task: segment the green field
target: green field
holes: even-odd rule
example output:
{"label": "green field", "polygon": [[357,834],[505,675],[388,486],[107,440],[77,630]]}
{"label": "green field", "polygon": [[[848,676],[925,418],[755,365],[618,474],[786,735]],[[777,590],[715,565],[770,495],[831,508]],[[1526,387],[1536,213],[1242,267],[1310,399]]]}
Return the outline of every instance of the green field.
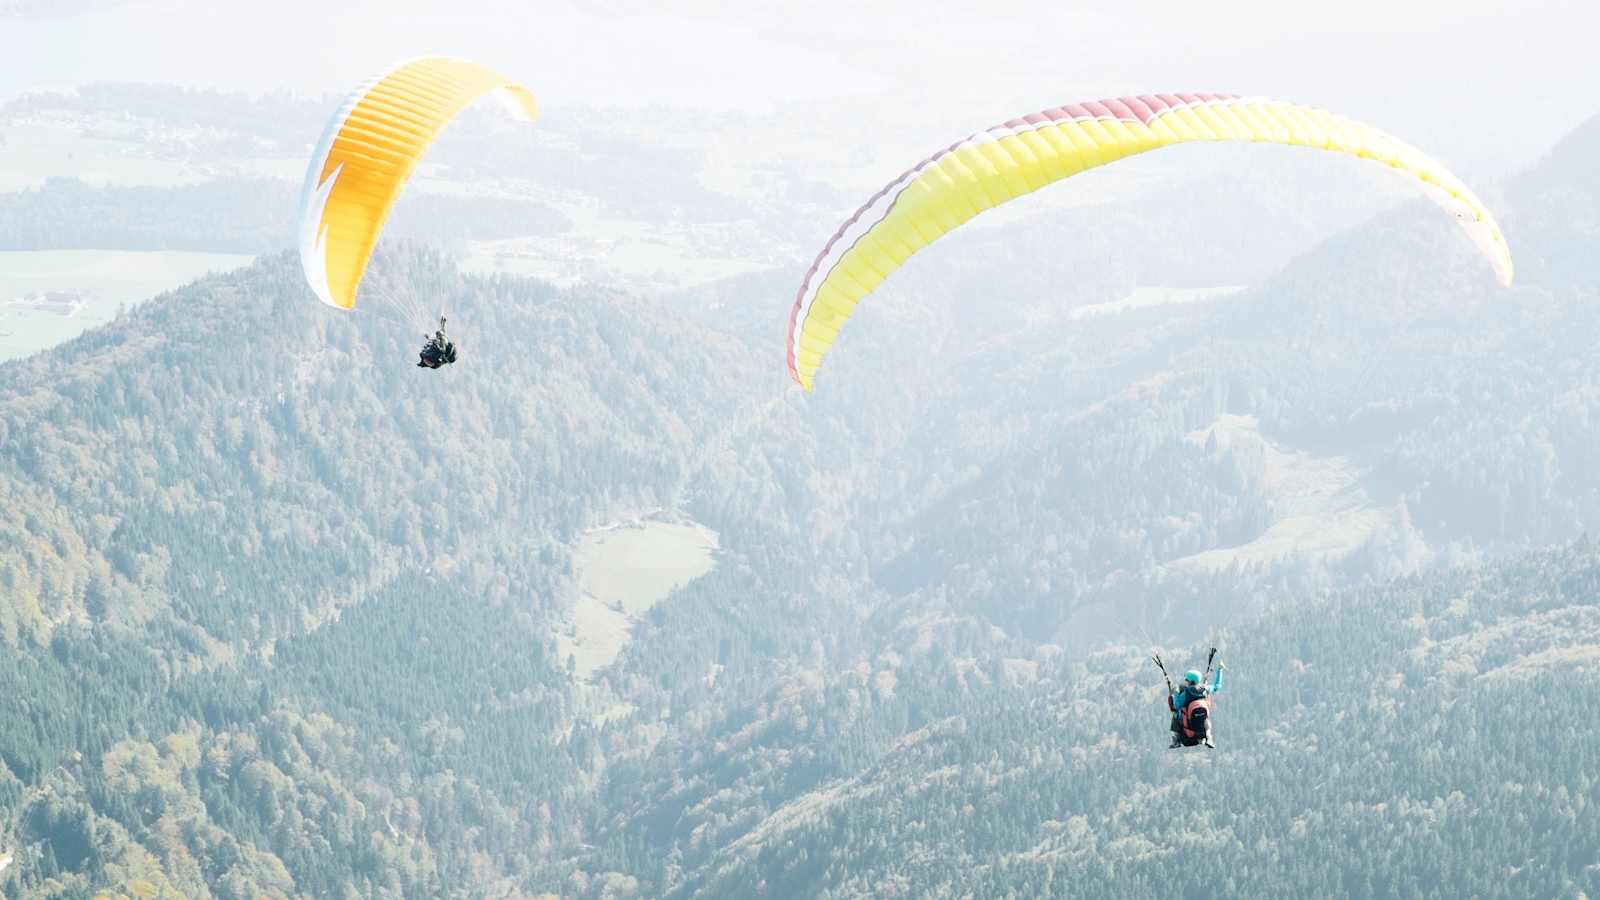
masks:
{"label": "green field", "polygon": [[0,251],[0,359],[19,358],[68,340],[88,329],[112,320],[120,306],[129,306],[213,272],[248,265],[253,258],[247,255],[168,251],[69,250],[65,251]]}

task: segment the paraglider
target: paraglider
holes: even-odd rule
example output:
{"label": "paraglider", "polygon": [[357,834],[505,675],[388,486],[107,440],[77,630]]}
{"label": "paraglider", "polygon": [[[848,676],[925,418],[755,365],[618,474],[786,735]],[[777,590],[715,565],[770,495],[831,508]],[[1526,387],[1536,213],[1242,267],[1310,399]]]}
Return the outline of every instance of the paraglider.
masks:
{"label": "paraglider", "polygon": [[1212,664],[1218,650],[1211,647],[1205,674],[1195,670],[1189,670],[1178,687],[1174,687],[1159,655],[1152,656],[1153,660],[1161,670],[1168,689],[1167,704],[1172,715],[1171,724],[1172,737],[1169,748],[1203,746],[1215,748],[1212,726],[1212,697],[1222,689],[1222,672],[1226,667],[1225,663],[1216,663],[1215,676],[1209,687],[1203,682],[1212,673]]}
{"label": "paraglider", "polygon": [[1512,282],[1512,259],[1497,224],[1479,199],[1456,177],[1420,151],[1372,127],[1328,112],[1267,99],[1214,94],[1162,94],[1114,99],[1070,105],[1013,120],[974,135],[930,156],[874,195],[836,231],[805,275],[792,307],[787,336],[787,364],[791,377],[808,392],[813,389],[816,372],[856,305],[916,252],[980,213],[1052,183],[1129,156],[1189,141],[1254,141],[1310,147],[1375,160],[1411,177],[1459,222],[1484,255],[1503,285]]}
{"label": "paraglider", "polygon": [[[333,308],[354,309],[359,288],[383,226],[417,164],[441,131],[458,113],[488,93],[502,91],[516,115],[530,123],[538,114],[531,91],[476,63],[443,57],[427,57],[404,62],[361,86],[340,106],[312,155],[302,190],[299,245],[304,274],[317,297]],[[452,346],[447,360],[442,348],[431,368],[454,361]],[[401,311],[421,320],[419,302]]]}
{"label": "paraglider", "polygon": [[446,318],[441,315],[439,328],[432,337],[424,336],[425,343],[419,354],[418,367],[437,369],[444,365],[453,364],[457,358],[455,344],[447,339],[444,334]]}

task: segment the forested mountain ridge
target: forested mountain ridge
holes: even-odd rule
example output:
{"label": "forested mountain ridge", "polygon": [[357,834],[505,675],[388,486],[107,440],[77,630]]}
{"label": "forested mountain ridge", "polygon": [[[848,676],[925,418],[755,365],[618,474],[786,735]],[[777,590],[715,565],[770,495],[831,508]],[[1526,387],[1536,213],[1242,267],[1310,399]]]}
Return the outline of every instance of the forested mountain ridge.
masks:
{"label": "forested mountain ridge", "polygon": [[826,677],[783,679],[753,715],[733,718],[709,740],[663,747],[667,760],[610,780],[621,813],[606,830],[613,856],[647,879],[641,893],[674,896],[932,896],[1214,896],[1577,897],[1600,889],[1597,752],[1580,720],[1600,680],[1600,551],[1588,540],[1484,569],[1462,570],[1296,602],[1250,626],[1214,635],[1229,666],[1218,709],[1219,749],[1167,750],[1160,676],[1141,651],[1123,647],[1078,657],[1049,651],[1011,659],[976,634],[935,637],[910,629],[875,661]]}
{"label": "forested mountain ridge", "polygon": [[[459,556],[464,576],[503,601],[505,574],[479,574],[471,564],[511,546],[531,552],[563,541],[608,505],[660,502],[680,491],[696,427],[710,428],[718,399],[737,396],[725,386],[707,389],[693,404],[673,401],[681,386],[718,373],[707,361],[661,358],[660,350],[693,343],[666,320],[627,326],[627,312],[598,318],[546,287],[476,282],[468,289],[434,257],[420,257],[405,277],[412,289],[460,311],[457,335],[475,365],[420,378],[414,368],[413,336],[377,313],[341,317],[304,303],[294,260],[280,255],[250,270],[215,277],[147,304],[116,327],[88,335],[52,353],[8,366],[4,388],[4,461],[14,491],[40,492],[54,503],[18,505],[32,516],[65,515],[73,520],[40,546],[18,543],[36,562],[10,566],[13,578],[54,581],[19,593],[6,633],[15,641],[20,627],[43,642],[52,624],[73,614],[143,619],[159,597],[138,590],[170,575],[173,552],[245,560],[306,553],[323,553],[325,565],[302,565],[296,578],[265,570],[256,585],[166,587],[218,597],[216,627],[250,640],[284,634],[294,615],[277,623],[240,621],[229,612],[236,604],[269,618],[255,592],[278,597],[289,608],[349,587],[375,572],[391,578],[402,562],[418,569]],[[70,574],[50,574],[63,553],[86,557]],[[559,476],[564,490],[543,492],[538,486]],[[185,549],[158,550],[175,533]],[[592,494],[576,485],[592,478]]]}
{"label": "forested mountain ridge", "polygon": [[[374,826],[394,854],[411,845],[425,855],[401,871],[369,859],[368,877],[418,896],[507,876],[524,883],[576,834],[575,799],[597,744],[575,712],[570,680],[551,628],[571,599],[568,545],[578,530],[620,510],[676,503],[686,492],[702,440],[742,402],[725,367],[699,350],[720,340],[618,296],[568,294],[529,281],[464,281],[431,253],[389,254],[403,281],[451,309],[465,363],[436,373],[416,369],[412,334],[379,313],[340,315],[309,301],[294,257],[284,254],[151,300],[113,325],[2,370],[0,482],[10,500],[2,557],[8,694],[0,705],[9,798],[6,844],[21,844],[26,862],[6,874],[19,886],[45,892],[144,882],[199,896],[307,895],[346,884]],[[507,828],[481,836],[482,817],[505,816]],[[469,816],[422,814],[433,803]],[[136,784],[155,794],[128,806]]]}
{"label": "forested mountain ridge", "polygon": [[[1296,896],[1337,881],[1346,893],[1426,894],[1449,881],[1408,856],[1361,855],[1390,824],[1462,867],[1461,847],[1495,842],[1506,891],[1561,895],[1594,879],[1581,856],[1561,859],[1530,835],[1553,834],[1592,857],[1591,778],[1555,767],[1544,746],[1592,764],[1565,717],[1589,694],[1593,551],[1589,545],[1410,581],[1388,576],[1574,538],[1596,517],[1597,303],[1558,216],[1510,233],[1516,252],[1562,260],[1501,293],[1437,211],[1418,204],[1313,249],[1262,286],[1244,292],[1146,293],[1138,261],[1193,221],[1137,239],[1137,214],[1076,210],[970,231],[919,257],[859,315],[810,396],[791,389],[781,366],[782,316],[795,273],[766,271],[663,297],[460,274],[433,252],[385,251],[372,281],[449,311],[463,362],[435,373],[415,369],[416,325],[317,306],[289,253],[171,292],[54,351],[0,367],[0,633],[8,692],[0,700],[0,849],[18,852],[0,884],[26,896],[89,896],[97,890],[232,897],[741,894],[1049,894],[1060,879],[1146,896],[1182,878],[1174,843],[1215,846],[1194,893]],[[721,533],[720,565],[645,613],[618,661],[579,686],[552,635],[572,596],[571,541],[584,527],[654,505],[679,511]],[[1176,781],[1162,770],[1164,726],[1154,672],[1135,651],[1085,652],[1104,638],[1199,637],[1220,621],[1233,670],[1219,753]],[[1516,733],[1456,732],[1437,696],[1474,671]],[[1462,813],[1439,772],[1463,771],[1462,796],[1491,796],[1516,833],[1439,829]],[[1299,824],[1285,817],[1324,763],[1348,791]],[[1508,221],[1537,220],[1542,167],[1508,184]],[[1565,149],[1546,162],[1554,179],[1590,179]],[[1497,754],[1532,774],[1493,783]],[[1223,271],[1190,246],[1185,272]],[[619,699],[617,716],[594,710],[589,690]],[[1339,716],[1361,720],[1370,741],[1351,741]],[[1584,188],[1562,195],[1580,223]],[[1324,671],[1349,690],[1317,695]]]}

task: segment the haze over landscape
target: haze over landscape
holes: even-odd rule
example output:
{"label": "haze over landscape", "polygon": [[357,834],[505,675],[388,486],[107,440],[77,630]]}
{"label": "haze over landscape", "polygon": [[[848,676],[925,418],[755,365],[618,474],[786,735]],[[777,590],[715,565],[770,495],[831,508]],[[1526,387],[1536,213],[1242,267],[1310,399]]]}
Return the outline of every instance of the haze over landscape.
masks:
{"label": "haze over landscape", "polygon": [[[0,2],[0,497],[0,895],[22,897],[1582,897],[1600,892],[1600,758],[1579,716],[1600,684],[1600,76],[1588,45],[1600,15],[1580,3],[1238,4],[1206,12],[1160,4],[690,4],[355,1],[344,3]],[[790,309],[838,269],[810,268],[843,220],[908,167],[984,127],[1083,100],[1178,90],[1228,91],[1327,108],[1411,143],[1471,189],[1502,230],[1515,281],[1395,164],[1250,141],[1178,145],[1072,175],[973,218],[898,265],[856,308],[806,392],[785,368]],[[477,61],[533,91],[541,114],[531,126],[475,103],[428,148],[386,226],[352,311],[318,303],[299,249],[305,172],[343,96],[396,61],[435,52]],[[1167,693],[1153,651],[1179,676],[1216,647],[1227,666],[1211,747],[1169,749]],[[443,312],[460,359],[420,369],[417,346]]]}

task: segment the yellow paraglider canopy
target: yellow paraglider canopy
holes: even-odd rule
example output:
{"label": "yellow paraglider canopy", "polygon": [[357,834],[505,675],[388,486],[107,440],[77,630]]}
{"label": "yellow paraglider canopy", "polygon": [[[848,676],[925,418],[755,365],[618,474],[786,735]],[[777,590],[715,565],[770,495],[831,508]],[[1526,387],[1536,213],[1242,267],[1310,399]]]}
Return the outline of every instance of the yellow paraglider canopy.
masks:
{"label": "yellow paraglider canopy", "polygon": [[333,307],[353,309],[357,291],[382,227],[416,165],[438,134],[459,112],[490,91],[505,91],[518,115],[530,122],[537,116],[537,106],[529,90],[476,63],[443,57],[427,57],[404,62],[360,87],[340,106],[311,159],[301,197],[300,253],[306,277],[320,299]]}
{"label": "yellow paraglider canopy", "polygon": [[810,392],[817,370],[858,303],[916,252],[978,214],[1057,181],[1129,156],[1192,141],[1246,141],[1280,143],[1348,154],[1378,162],[1412,178],[1458,222],[1481,251],[1503,285],[1512,282],[1512,260],[1504,239],[1488,209],[1459,179],[1422,152],[1370,126],[1325,111],[1262,98],[1212,94],[1161,94],[1093,101],[1043,111],[982,131],[927,158],[873,196],[835,232],[806,274],[792,307],[787,338],[787,365],[793,380]]}

